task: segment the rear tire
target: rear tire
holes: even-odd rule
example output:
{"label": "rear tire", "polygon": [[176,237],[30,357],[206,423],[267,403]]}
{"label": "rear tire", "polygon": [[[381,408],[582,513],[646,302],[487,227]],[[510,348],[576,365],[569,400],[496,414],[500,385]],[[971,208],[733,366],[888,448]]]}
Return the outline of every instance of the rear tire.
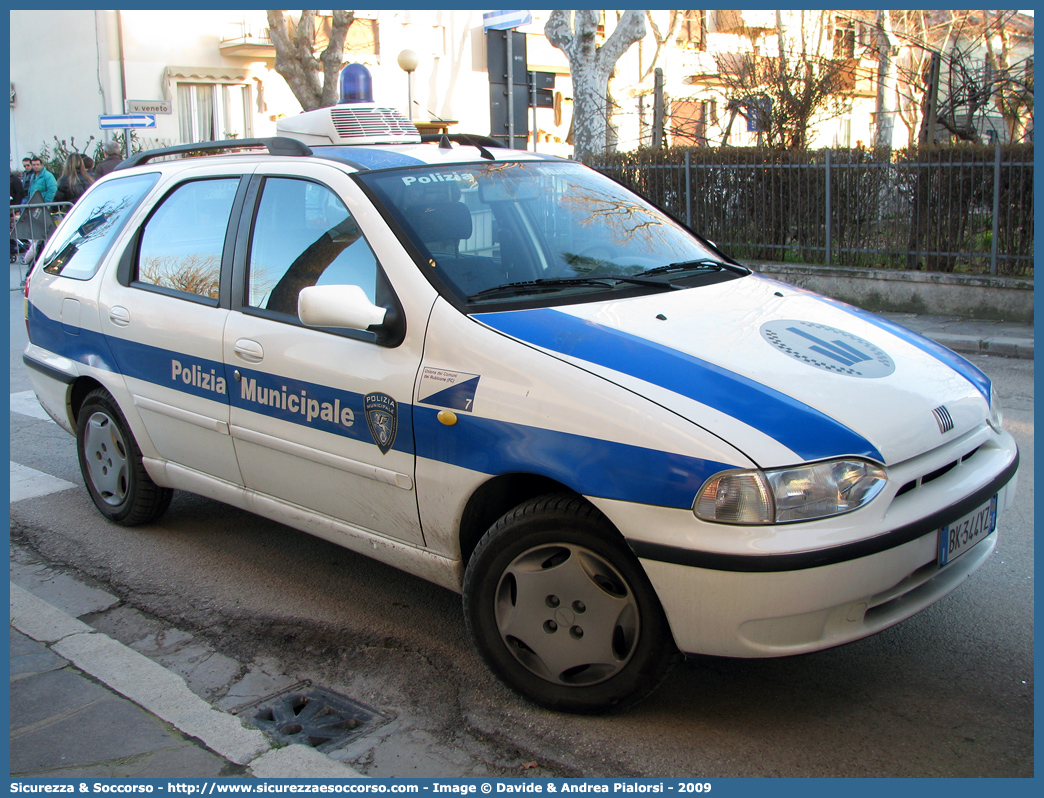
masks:
{"label": "rear tire", "polygon": [[145,470],[140,450],[121,411],[109,393],[101,388],[88,395],[81,406],[77,420],[77,448],[81,472],[90,495],[100,512],[113,522],[127,526],[149,523],[162,515],[169,506],[174,491],[156,485]]}
{"label": "rear tire", "polygon": [[467,566],[463,591],[464,611],[469,637],[491,670],[513,690],[537,704],[554,710],[586,714],[629,708],[651,693],[667,675],[679,656],[658,599],[636,557],[604,515],[583,499],[570,493],[536,498],[507,513],[482,537]]}

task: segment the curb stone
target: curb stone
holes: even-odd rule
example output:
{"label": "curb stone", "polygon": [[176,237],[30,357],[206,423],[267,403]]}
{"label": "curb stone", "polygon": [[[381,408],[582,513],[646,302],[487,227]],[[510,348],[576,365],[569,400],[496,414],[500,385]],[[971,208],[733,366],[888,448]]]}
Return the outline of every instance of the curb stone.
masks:
{"label": "curb stone", "polygon": [[352,768],[306,746],[297,744],[276,749],[261,731],[244,726],[238,718],[216,709],[190,691],[183,679],[150,659],[73,617],[11,582],[10,587],[10,625],[26,636],[44,644],[79,669],[180,731],[201,741],[205,746],[230,762],[246,766],[256,778],[366,778]]}

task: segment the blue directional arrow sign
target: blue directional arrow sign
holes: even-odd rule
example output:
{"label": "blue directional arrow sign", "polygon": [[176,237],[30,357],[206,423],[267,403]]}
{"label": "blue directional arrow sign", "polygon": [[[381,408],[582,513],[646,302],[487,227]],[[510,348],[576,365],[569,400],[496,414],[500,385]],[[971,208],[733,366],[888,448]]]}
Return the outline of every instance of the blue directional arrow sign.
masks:
{"label": "blue directional arrow sign", "polygon": [[483,14],[483,21],[484,31],[495,30],[504,30],[513,29],[520,26],[530,24],[532,20],[530,12],[523,10],[502,10],[500,11],[494,11]]}
{"label": "blue directional arrow sign", "polygon": [[145,128],[156,128],[156,118],[154,114],[124,114],[122,115],[101,115],[98,117],[99,121],[99,128],[104,129]]}

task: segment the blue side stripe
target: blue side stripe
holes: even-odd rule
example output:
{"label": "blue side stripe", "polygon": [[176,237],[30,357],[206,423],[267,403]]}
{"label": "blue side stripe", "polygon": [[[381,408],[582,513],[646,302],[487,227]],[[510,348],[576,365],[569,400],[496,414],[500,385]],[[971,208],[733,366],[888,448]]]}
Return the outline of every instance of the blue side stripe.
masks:
{"label": "blue side stripe", "polygon": [[[344,437],[376,445],[367,425],[362,394],[259,371],[252,371],[239,367],[242,380],[230,382],[230,402],[235,407]],[[392,450],[413,454],[413,436],[411,406],[398,403],[397,430]],[[351,411],[351,425],[342,424],[344,410]],[[297,401],[288,401],[291,396]]]}
{"label": "blue side stripe", "polygon": [[28,306],[29,336],[31,343],[51,352],[98,369],[115,372],[120,372],[113,358],[105,336],[100,333],[80,328],[75,334],[70,334],[65,326],[49,318],[30,302]]}
{"label": "blue side stripe", "polygon": [[860,318],[892,334],[947,365],[970,382],[984,397],[989,404],[991,398],[991,380],[984,373],[968,360],[944,346],[891,321],[859,308],[835,299],[808,292],[808,295]]}
{"label": "blue side stripe", "polygon": [[[675,508],[689,509],[699,488],[710,475],[735,466],[616,442],[462,414],[455,426],[447,427],[437,420],[438,409],[400,403],[395,449],[409,453],[416,438],[417,456],[492,475],[516,472],[541,474],[586,495]],[[108,358],[105,368],[128,376],[350,438],[372,443],[365,419],[363,395],[320,385],[241,368],[242,383],[232,379],[233,366],[80,329],[78,336],[65,333],[61,325],[30,306],[32,341],[67,358],[98,366]],[[308,421],[302,412],[289,410],[288,396],[302,394],[332,406],[327,418],[317,416]],[[223,377],[224,394],[202,387],[197,379],[186,381],[182,375],[189,373]],[[355,421],[349,428],[340,423],[336,409],[348,407]],[[179,361],[181,374],[175,380],[172,362]],[[253,400],[243,395],[253,379]]]}
{"label": "blue side stripe", "polygon": [[[81,329],[76,336],[65,332],[62,325],[30,305],[30,337],[33,343],[64,357],[130,377],[250,411],[375,445],[366,421],[363,395],[318,384],[240,368],[244,380],[238,383],[232,375],[236,369],[232,365]],[[412,415],[409,405],[400,405],[398,427],[393,450],[413,453]],[[319,414],[309,418],[309,404],[301,410],[300,399],[317,401]],[[340,411],[343,407],[352,410],[353,422],[349,427],[340,422]],[[193,366],[197,367],[196,375],[210,377],[211,387],[205,388],[203,379],[184,379],[185,374],[193,374]],[[242,396],[250,379],[254,380],[254,401]],[[216,376],[224,380],[224,394],[215,389],[213,383]],[[174,375],[173,361],[180,363],[180,374]],[[297,404],[298,411],[290,409],[291,404]],[[296,402],[287,401],[292,394]]]}
{"label": "blue side stripe", "polygon": [[883,462],[883,457],[874,445],[852,430],[819,411],[765,385],[693,356],[624,332],[586,321],[551,308],[477,314],[476,319],[499,331],[523,341],[620,372],[659,386],[714,408],[768,435],[809,461],[847,455],[860,455]]}
{"label": "blue side stripe", "polygon": [[461,414],[455,426],[446,427],[437,420],[437,410],[420,406],[413,406],[418,456],[491,475],[507,473],[536,473],[556,480],[585,495],[673,508],[690,509],[700,487],[710,475],[735,466],[611,441]]}

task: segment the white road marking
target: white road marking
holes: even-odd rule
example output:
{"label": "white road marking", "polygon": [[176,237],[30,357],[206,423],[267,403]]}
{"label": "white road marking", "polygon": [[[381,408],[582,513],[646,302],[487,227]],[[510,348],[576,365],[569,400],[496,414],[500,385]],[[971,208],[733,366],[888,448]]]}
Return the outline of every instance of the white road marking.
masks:
{"label": "white road marking", "polygon": [[78,488],[78,485],[19,464],[11,461],[10,466],[11,477],[10,486],[10,503],[30,498],[36,498],[72,488]]}
{"label": "white road marking", "polygon": [[10,410],[20,414],[54,423],[50,417],[44,410],[40,404],[33,390],[29,390],[10,394]]}

